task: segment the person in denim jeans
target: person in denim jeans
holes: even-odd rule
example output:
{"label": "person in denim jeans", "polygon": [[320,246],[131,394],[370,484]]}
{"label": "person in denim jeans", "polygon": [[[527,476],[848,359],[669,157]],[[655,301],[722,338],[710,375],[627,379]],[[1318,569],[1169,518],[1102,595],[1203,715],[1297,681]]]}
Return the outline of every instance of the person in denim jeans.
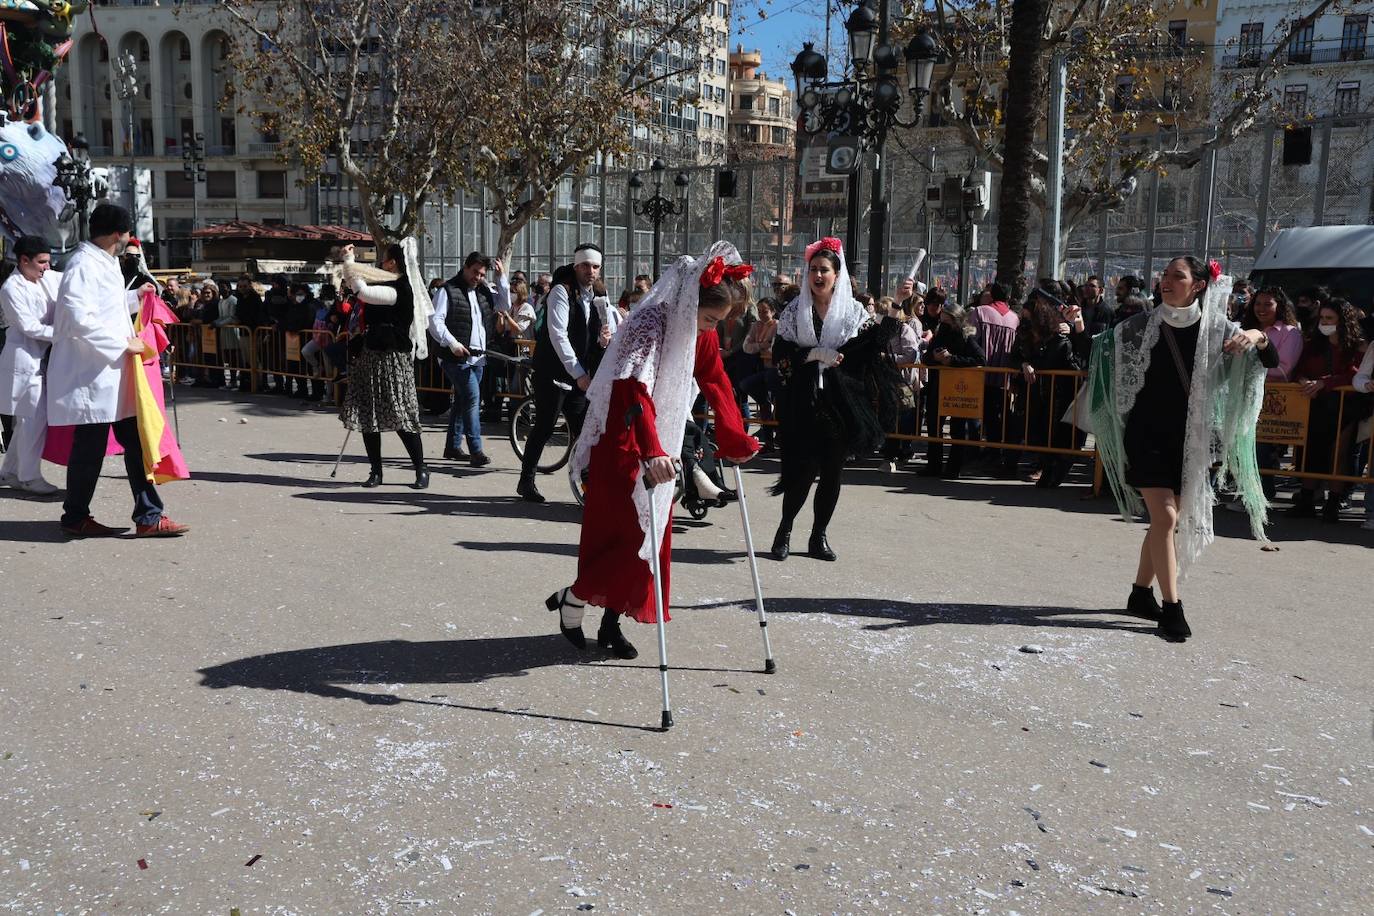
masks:
{"label": "person in denim jeans", "polygon": [[[456,460],[467,458],[473,467],[480,468],[491,462],[482,449],[480,407],[481,380],[486,362],[484,352],[495,339],[495,314],[510,312],[510,291],[502,262],[472,251],[465,260],[463,269],[434,294],[434,311],[429,327],[431,336],[444,347],[439,353],[442,366],[453,387],[454,404],[451,413],[444,457]],[[489,268],[499,284],[496,292],[485,282]],[[471,454],[462,452],[464,438]]]}

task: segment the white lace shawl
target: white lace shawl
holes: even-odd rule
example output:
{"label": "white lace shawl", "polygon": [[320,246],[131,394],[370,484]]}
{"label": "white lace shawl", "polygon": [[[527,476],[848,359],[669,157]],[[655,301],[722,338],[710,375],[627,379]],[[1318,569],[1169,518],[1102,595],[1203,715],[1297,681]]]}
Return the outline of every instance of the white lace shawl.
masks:
{"label": "white lace shawl", "polygon": [[[418,246],[415,237],[408,237],[401,242],[404,254],[404,274],[411,288],[413,308],[409,337],[412,344],[412,358],[416,360],[426,359],[428,355],[428,324],[434,310],[418,261]],[[361,278],[364,283],[378,283],[393,282],[399,279],[398,275],[350,259],[334,262],[325,273],[336,290],[340,289],[344,280],[354,277]]]}
{"label": "white lace shawl", "polygon": [[[1227,463],[1226,446],[1235,440],[1235,426],[1247,424],[1252,429],[1257,418],[1246,411],[1219,411],[1231,399],[1222,388],[1230,384],[1224,368],[1223,346],[1240,328],[1226,317],[1226,307],[1234,279],[1223,275],[1209,285],[1202,302],[1200,323],[1189,390],[1176,547],[1180,580],[1214,538],[1213,513],[1217,495],[1209,474],[1215,462]],[[1162,307],[1124,321],[1115,331],[1114,390],[1115,404],[1123,426],[1144,384],[1162,322]]]}
{"label": "white lace shawl", "polygon": [[803,265],[803,277],[800,295],[787,305],[780,317],[776,333],[791,342],[804,347],[822,346],[836,351],[856,335],[869,313],[855,300],[843,250],[837,253],[840,265],[830,306],[823,320],[819,342],[816,337],[812,316],[814,304],[809,277],[809,264]]}
{"label": "white lace shawl", "polygon": [[[728,265],[742,262],[737,249],[727,242],[717,242],[699,259],[682,256],[672,263],[618,328],[587,392],[588,406],[582,430],[569,465],[569,472],[576,481],[589,465],[591,453],[610,423],[623,424],[626,418],[608,416],[614,381],[633,377],[644,385],[655,405],[657,438],[669,457],[680,454],[693,391],[700,275],[711,260],[720,255]],[[631,492],[644,538],[638,556],[651,563],[652,549],[649,500],[651,492],[660,528],[668,520],[674,487],[664,484],[647,491],[637,479]]]}

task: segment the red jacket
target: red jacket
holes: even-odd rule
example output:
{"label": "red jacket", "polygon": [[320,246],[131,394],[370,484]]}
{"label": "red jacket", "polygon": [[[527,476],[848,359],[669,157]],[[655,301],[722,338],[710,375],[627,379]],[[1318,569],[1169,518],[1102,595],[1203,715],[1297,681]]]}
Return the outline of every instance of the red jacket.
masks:
{"label": "red jacket", "polygon": [[1330,391],[1338,387],[1351,385],[1363,354],[1356,351],[1346,351],[1334,340],[1328,344],[1325,339],[1310,336],[1304,343],[1303,350],[1292,375],[1292,379],[1321,381],[1325,390]]}

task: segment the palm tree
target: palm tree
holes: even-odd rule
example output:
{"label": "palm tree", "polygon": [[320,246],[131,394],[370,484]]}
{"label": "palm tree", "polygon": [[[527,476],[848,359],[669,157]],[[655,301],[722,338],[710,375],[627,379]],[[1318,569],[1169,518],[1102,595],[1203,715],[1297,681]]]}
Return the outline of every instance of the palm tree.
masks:
{"label": "palm tree", "polygon": [[1014,0],[1009,31],[1009,64],[1007,78],[1008,94],[1005,113],[1003,167],[999,204],[996,277],[1019,299],[1025,292],[1024,262],[1028,241],[1032,200],[1031,187],[1035,140],[1044,109],[1043,44],[1051,3],[1047,0]]}

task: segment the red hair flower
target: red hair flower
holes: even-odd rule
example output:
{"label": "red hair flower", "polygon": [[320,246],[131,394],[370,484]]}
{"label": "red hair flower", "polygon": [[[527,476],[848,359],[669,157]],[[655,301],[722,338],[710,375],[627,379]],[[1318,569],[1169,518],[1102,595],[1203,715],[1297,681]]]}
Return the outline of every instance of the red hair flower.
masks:
{"label": "red hair flower", "polygon": [[752,274],[753,270],[752,265],[746,264],[726,265],[723,256],[716,256],[706,267],[703,271],[700,278],[700,286],[704,288],[716,287],[725,277],[734,280],[743,280]]}
{"label": "red hair flower", "polygon": [[1211,281],[1215,281],[1222,275],[1222,268],[1218,261],[1214,260],[1210,260],[1208,263],[1209,276]]}
{"label": "red hair flower", "polygon": [[838,255],[842,254],[843,245],[840,239],[833,237],[825,237],[807,246],[805,253],[805,260],[809,263],[816,253],[823,250],[833,252]]}

